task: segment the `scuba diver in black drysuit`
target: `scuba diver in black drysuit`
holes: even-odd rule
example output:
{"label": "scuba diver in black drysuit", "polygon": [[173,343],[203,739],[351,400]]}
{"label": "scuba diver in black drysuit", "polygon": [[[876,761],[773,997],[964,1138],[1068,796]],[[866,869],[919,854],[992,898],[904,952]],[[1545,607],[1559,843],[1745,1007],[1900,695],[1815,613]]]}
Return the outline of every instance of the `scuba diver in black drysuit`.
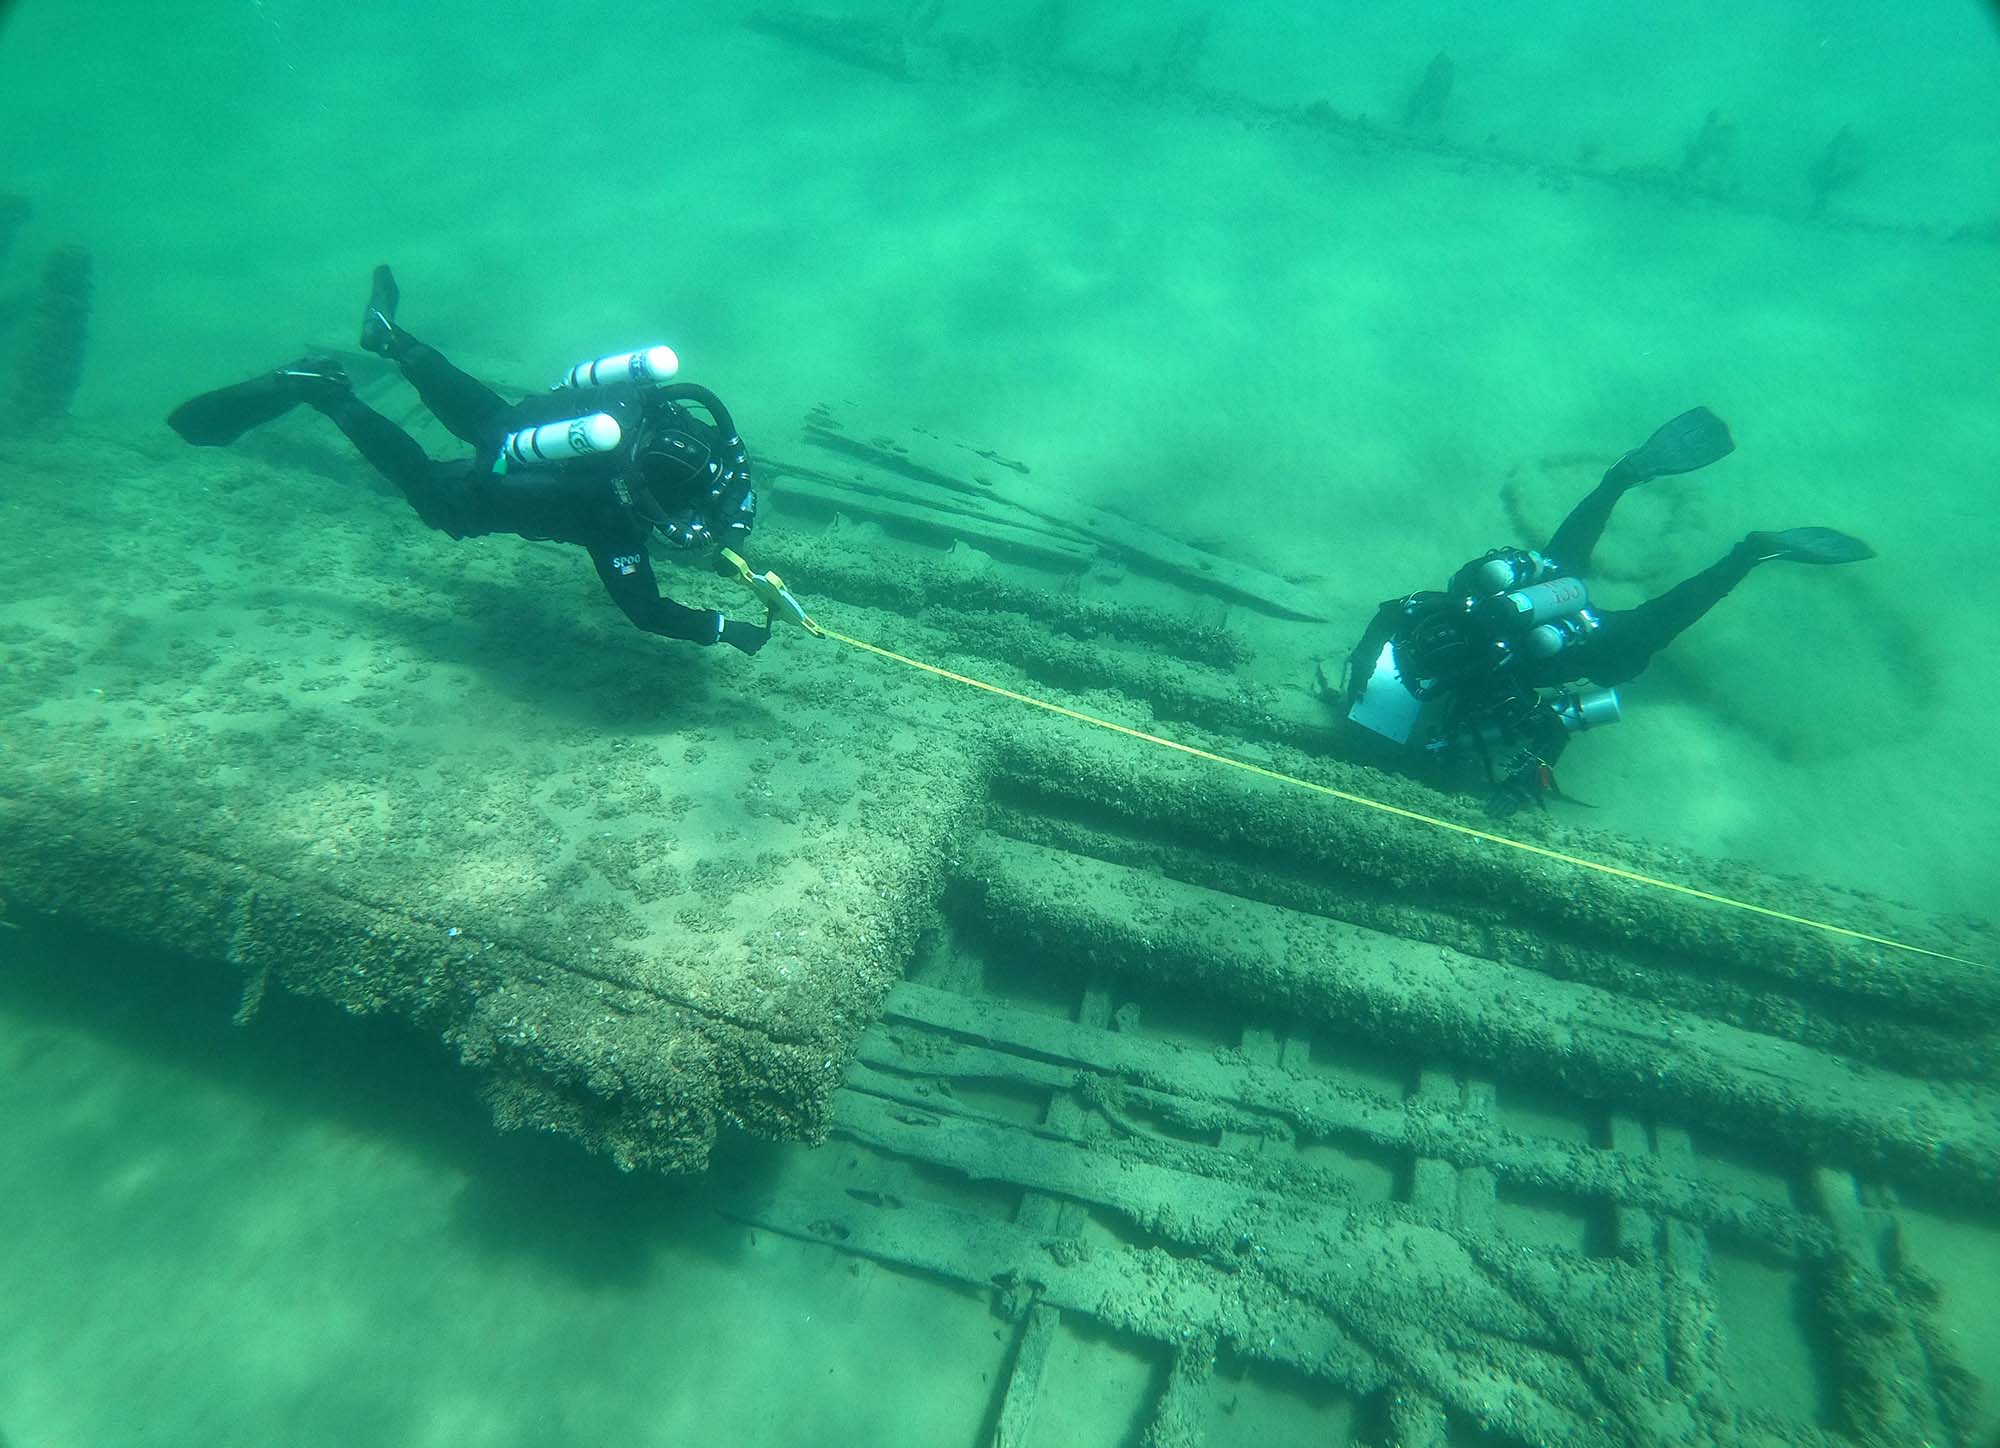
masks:
{"label": "scuba diver in black drysuit", "polygon": [[[1642,673],[1655,654],[1707,612],[1761,563],[1778,560],[1827,565],[1870,559],[1874,550],[1851,536],[1824,527],[1750,533],[1715,565],[1631,610],[1593,609],[1583,576],[1615,504],[1629,488],[1662,476],[1695,471],[1727,455],[1735,445],[1725,423],[1703,407],[1664,424],[1646,443],[1619,458],[1540,550],[1494,549],[1459,568],[1442,592],[1425,591],[1386,601],[1347,662],[1341,698],[1349,720],[1369,736],[1393,743],[1399,763],[1421,765],[1444,783],[1463,782],[1473,765],[1491,794],[1491,810],[1503,816],[1556,790],[1553,766],[1572,733],[1618,721],[1621,709],[1613,687]],[[1599,688],[1568,687],[1586,679]]]}
{"label": "scuba diver in black drysuit", "polygon": [[[412,437],[358,399],[337,360],[312,356],[241,384],[194,398],[171,413],[168,423],[191,444],[221,446],[303,402],[328,416],[379,472],[398,487],[424,522],[457,538],[503,533],[580,545],[588,551],[607,592],[634,625],[651,633],[704,645],[723,642],[752,655],[768,640],[771,624],[752,625],[661,597],[646,548],[650,535],[694,556],[714,549],[717,572],[738,573],[720,550],[741,550],[755,519],[755,497],[746,449],[723,403],[702,386],[666,382],[678,365],[668,348],[621,354],[578,365],[557,389],[510,404],[396,324],[399,293],[389,267],[378,267],[359,339],[363,348],[396,362],[427,408],[449,431],[476,450],[472,460],[432,461]],[[709,415],[706,423],[681,404],[692,402]]]}

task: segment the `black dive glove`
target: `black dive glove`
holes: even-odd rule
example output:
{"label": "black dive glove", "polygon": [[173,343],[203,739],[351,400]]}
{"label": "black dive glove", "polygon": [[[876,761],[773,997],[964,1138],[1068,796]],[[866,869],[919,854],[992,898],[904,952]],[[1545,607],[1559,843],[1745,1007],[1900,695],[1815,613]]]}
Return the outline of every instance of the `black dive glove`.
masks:
{"label": "black dive glove", "polygon": [[1527,806],[1547,807],[1547,796],[1557,792],[1553,769],[1539,756],[1524,748],[1511,757],[1504,767],[1496,791],[1487,804],[1488,813],[1497,818],[1508,818]]}
{"label": "black dive glove", "polygon": [[748,655],[754,655],[770,640],[771,626],[768,619],[761,625],[753,625],[740,620],[724,619],[716,642],[730,645]]}

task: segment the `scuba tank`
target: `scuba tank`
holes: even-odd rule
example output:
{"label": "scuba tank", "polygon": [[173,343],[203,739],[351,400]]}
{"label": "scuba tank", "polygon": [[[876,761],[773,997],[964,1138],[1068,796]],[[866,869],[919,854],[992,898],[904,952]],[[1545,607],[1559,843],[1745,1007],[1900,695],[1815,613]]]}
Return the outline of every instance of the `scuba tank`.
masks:
{"label": "scuba tank", "polygon": [[649,348],[612,354],[581,362],[572,367],[558,386],[576,388],[607,387],[621,384],[660,385],[668,382],[678,373],[679,361],[675,352],[667,346],[657,345]]}
{"label": "scuba tank", "polygon": [[1510,632],[1519,627],[1536,625],[1575,614],[1589,607],[1588,591],[1582,579],[1564,575],[1504,593],[1482,602],[1476,611],[1494,632]]}
{"label": "scuba tank", "polygon": [[1548,697],[1546,702],[1567,731],[1575,733],[1622,721],[1622,707],[1615,688],[1599,687],[1582,690],[1563,690]]}
{"label": "scuba tank", "polygon": [[519,464],[553,463],[606,452],[618,447],[624,435],[618,421],[608,413],[598,412],[519,429],[506,435],[500,446],[499,458]]}
{"label": "scuba tank", "polygon": [[1540,659],[1552,658],[1566,648],[1580,641],[1597,628],[1599,620],[1585,608],[1571,615],[1540,624],[1531,629],[1523,636],[1520,646],[1529,656]]}
{"label": "scuba tank", "polygon": [[1535,550],[1505,549],[1495,551],[1468,568],[1469,578],[1465,578],[1465,590],[1484,596],[1506,593],[1534,583],[1555,571],[1555,563]]}
{"label": "scuba tank", "polygon": [[1491,597],[1474,604],[1474,614],[1492,636],[1511,641],[1531,657],[1547,659],[1582,639],[1599,625],[1596,616],[1590,611],[1588,591],[1582,579],[1560,575]]}

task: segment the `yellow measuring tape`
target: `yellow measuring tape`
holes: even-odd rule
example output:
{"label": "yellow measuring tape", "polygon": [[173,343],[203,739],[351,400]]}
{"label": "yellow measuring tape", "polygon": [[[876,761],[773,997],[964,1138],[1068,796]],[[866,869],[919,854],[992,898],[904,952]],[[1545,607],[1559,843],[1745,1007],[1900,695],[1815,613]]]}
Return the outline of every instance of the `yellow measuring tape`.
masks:
{"label": "yellow measuring tape", "polygon": [[810,619],[775,574],[756,575],[732,555],[762,599],[768,590],[780,593],[790,606],[784,614],[811,632],[914,669],[1134,739],[1376,811],[1576,867],[1778,921],[1919,956],[1979,967],[1983,962],[1768,907],[1615,866],[1384,802],[1150,733],[927,663],[823,626]]}

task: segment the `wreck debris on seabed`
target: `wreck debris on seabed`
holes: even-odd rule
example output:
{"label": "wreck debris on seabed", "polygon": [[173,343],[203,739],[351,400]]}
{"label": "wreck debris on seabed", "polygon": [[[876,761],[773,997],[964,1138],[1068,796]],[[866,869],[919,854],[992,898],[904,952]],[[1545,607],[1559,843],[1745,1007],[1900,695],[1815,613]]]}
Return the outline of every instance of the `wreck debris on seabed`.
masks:
{"label": "wreck debris on seabed", "polygon": [[[47,533],[0,612],[10,749],[0,756],[0,889],[19,908],[149,940],[242,973],[244,1021],[273,986],[422,1023],[454,1046],[503,1124],[561,1131],[631,1167],[700,1172],[720,1129],[833,1145],[824,1180],[728,1197],[743,1220],[991,1291],[1018,1331],[994,1409],[998,1442],[1028,1442],[1044,1366],[1066,1323],[1094,1322],[1159,1355],[1149,1443],[1192,1443],[1256,1373],[1322,1385],[1364,1437],[1579,1443],[1967,1442],[1976,1409],[1934,1252],[1940,1213],[1989,1213],[2000,1165],[1993,972],[1798,930],[1357,810],[926,678],[905,682],[831,642],[794,635],[752,694],[681,652],[565,606],[576,579],[545,551],[454,550],[356,490],[306,518],[293,501],[311,483],[260,457],[150,455],[115,437],[91,438],[92,489],[74,486],[75,448],[23,439],[7,466]],[[894,651],[1427,814],[1453,807],[1416,784],[1343,762],[1307,686],[1246,678],[1266,647],[1305,652],[1328,610],[1310,588],[1066,499],[1032,462],[920,432],[884,433],[822,407],[770,459],[759,563],[811,582],[815,611]],[[1537,820],[1537,839],[1977,960],[1994,956],[1991,928]],[[1829,1388],[1824,1405],[1772,1396],[1742,1360],[1744,1272],[1808,1304],[1792,1353]],[[162,518],[139,539],[102,516],[123,477],[213,489],[228,508]],[[270,549],[316,557],[314,586],[246,607],[235,579]],[[98,549],[100,568],[64,569],[71,536]],[[523,663],[523,628],[553,641]]]}
{"label": "wreck debris on seabed", "polygon": [[[1495,135],[1456,132],[1446,121],[1458,74],[1451,56],[1439,52],[1414,77],[1399,108],[1385,119],[1322,97],[1300,103],[1230,89],[1205,80],[1200,71],[1213,27],[1211,11],[1161,24],[1154,37],[1131,55],[1091,55],[1071,41],[1068,7],[1056,0],[1035,10],[1021,25],[996,33],[959,31],[940,24],[936,6],[920,6],[903,22],[828,15],[798,8],[759,8],[744,19],[746,28],[826,60],[900,82],[946,81],[959,86],[982,81],[1070,87],[1138,106],[1165,107],[1261,127],[1281,127],[1318,135],[1344,148],[1438,164],[1450,171],[1511,176],[1546,190],[1566,191],[1580,186],[1779,221],[1792,226],[1913,241],[2000,245],[2000,215],[1967,218],[1950,226],[1882,216],[1834,205],[1863,177],[1864,150],[1847,125],[1798,168],[1803,183],[1794,194],[1760,194],[1728,173],[1737,130],[1715,107],[1695,135],[1682,142],[1679,164],[1647,159],[1614,164],[1597,141],[1581,136],[1567,155],[1539,154],[1511,146]],[[1675,140],[1662,136],[1661,152],[1670,154]]]}

